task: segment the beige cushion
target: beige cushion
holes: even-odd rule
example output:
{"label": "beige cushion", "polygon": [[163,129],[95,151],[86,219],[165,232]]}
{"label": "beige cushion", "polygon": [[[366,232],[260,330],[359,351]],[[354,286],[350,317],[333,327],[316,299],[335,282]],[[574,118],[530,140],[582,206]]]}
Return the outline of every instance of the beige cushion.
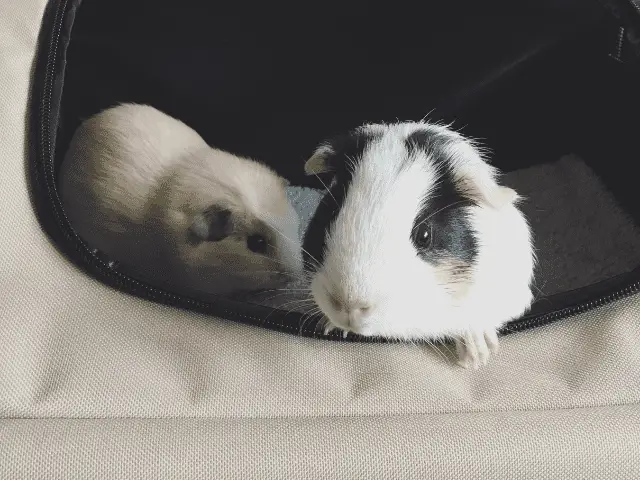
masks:
{"label": "beige cushion", "polygon": [[397,478],[640,479],[640,298],[636,296],[551,326],[505,338],[501,352],[486,369],[475,372],[462,370],[435,350],[408,345],[343,344],[303,339],[155,305],[111,290],[78,271],[51,246],[37,224],[29,202],[25,171],[25,123],[29,79],[44,0],[0,1],[0,256],[0,479],[205,478],[209,479],[292,478]]}

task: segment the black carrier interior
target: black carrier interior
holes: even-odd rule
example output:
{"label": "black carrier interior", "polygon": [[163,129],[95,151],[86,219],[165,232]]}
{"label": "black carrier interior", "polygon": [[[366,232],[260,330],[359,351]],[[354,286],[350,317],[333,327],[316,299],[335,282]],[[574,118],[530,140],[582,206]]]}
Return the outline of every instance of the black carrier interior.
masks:
{"label": "black carrier interior", "polygon": [[[119,289],[145,298],[234,320],[307,336],[342,339],[337,333],[328,335],[310,325],[300,330],[301,314],[224,298],[207,302],[155,288],[110,268],[110,263],[82,243],[66,221],[56,191],[56,173],[73,131],[83,119],[118,102],[148,103],[192,126],[213,146],[264,161],[294,184],[321,188],[316,179],[303,175],[303,164],[319,141],[367,122],[422,119],[427,113],[431,119],[452,123],[464,133],[480,139],[493,151],[492,162],[507,173],[555,161],[569,152],[578,155],[612,195],[631,223],[640,224],[640,207],[635,170],[639,154],[640,74],[631,35],[639,20],[628,2],[543,1],[539,2],[396,2],[391,5],[343,1],[305,6],[237,3],[223,6],[202,0],[188,0],[176,3],[145,0],[50,1],[45,17],[37,62],[31,115],[33,195],[40,221],[60,249],[88,273]],[[632,257],[621,270],[578,288],[542,296],[528,315],[509,324],[506,333],[554,321],[635,292],[639,288],[638,263]],[[597,219],[585,216],[590,230],[601,228]],[[364,341],[349,334],[348,340]]]}

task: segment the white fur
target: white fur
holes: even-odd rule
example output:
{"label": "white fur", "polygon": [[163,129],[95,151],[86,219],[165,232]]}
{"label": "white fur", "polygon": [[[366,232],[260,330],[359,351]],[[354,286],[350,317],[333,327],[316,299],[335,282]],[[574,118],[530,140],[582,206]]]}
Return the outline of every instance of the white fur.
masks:
{"label": "white fur", "polygon": [[[286,197],[284,180],[262,164],[211,147],[190,127],[150,106],[124,104],[106,110],[83,122],[74,135],[61,169],[61,195],[66,214],[72,226],[88,244],[138,271],[148,280],[169,284],[175,288],[215,294],[272,287],[283,284],[287,274],[297,275],[302,271],[297,215]],[[187,230],[196,215],[211,205],[222,203],[248,230],[257,219],[279,232],[275,239],[278,254],[273,258],[256,254],[247,249],[245,235],[234,235],[218,242],[203,242],[197,245],[187,242]]]}
{"label": "white fur", "polygon": [[[530,287],[533,272],[534,258],[529,227],[524,217],[515,204],[518,197],[513,191],[496,183],[497,171],[486,163],[472,143],[444,127],[418,123],[364,126],[384,132],[382,139],[371,144],[357,165],[342,208],[327,233],[326,255],[322,267],[312,278],[312,292],[316,302],[332,326],[367,336],[373,335],[398,339],[436,339],[447,336],[457,338],[461,365],[475,367],[485,362],[490,352],[497,351],[497,330],[508,321],[519,316],[529,308],[532,298]],[[420,259],[410,239],[410,231],[423,199],[429,196],[438,177],[438,172],[431,158],[423,154],[405,170],[400,169],[410,153],[403,142],[409,134],[419,128],[432,128],[450,136],[454,141],[449,148],[454,157],[451,167],[455,175],[480,201],[480,207],[468,207],[479,244],[479,253],[469,281],[461,288],[452,292],[440,283],[437,269]],[[349,323],[345,309],[339,309],[338,303],[368,308],[364,315],[354,316]],[[324,146],[314,154],[313,166],[319,166],[318,155],[325,155],[328,147]]]}

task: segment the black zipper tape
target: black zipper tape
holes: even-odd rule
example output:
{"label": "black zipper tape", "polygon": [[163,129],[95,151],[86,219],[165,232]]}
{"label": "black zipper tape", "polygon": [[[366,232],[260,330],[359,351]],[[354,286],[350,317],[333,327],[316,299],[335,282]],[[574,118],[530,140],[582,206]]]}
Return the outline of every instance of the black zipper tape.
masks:
{"label": "black zipper tape", "polygon": [[[71,227],[64,213],[55,182],[54,164],[56,132],[58,125],[68,42],[76,12],[82,0],[50,0],[45,11],[38,47],[38,55],[33,83],[32,104],[30,108],[30,168],[34,206],[42,227],[56,245],[71,260],[88,274],[107,285],[129,294],[155,302],[264,328],[303,336],[330,340],[369,343],[388,342],[386,339],[358,336],[350,333],[344,338],[340,332],[323,333],[317,321],[300,328],[304,313],[286,311],[224,298],[214,301],[206,302],[157,288],[118,271],[116,263],[87,246]],[[508,334],[542,326],[592,310],[640,292],[640,268],[634,272],[586,289],[544,300],[556,306],[552,312],[535,313],[535,306],[531,313],[506,325],[500,333]]]}

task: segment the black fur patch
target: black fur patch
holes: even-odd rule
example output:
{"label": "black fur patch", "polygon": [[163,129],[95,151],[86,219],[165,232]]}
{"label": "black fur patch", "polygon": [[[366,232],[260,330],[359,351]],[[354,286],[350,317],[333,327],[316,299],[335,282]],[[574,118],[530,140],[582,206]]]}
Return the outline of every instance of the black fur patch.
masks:
{"label": "black fur patch", "polygon": [[[353,169],[362,158],[364,150],[374,139],[379,138],[379,134],[359,130],[355,130],[347,134],[336,137],[327,142],[334,152],[327,155],[326,161],[332,170],[335,177],[335,183],[330,188],[330,192],[325,195],[319,204],[310,222],[304,237],[303,243],[305,264],[308,270],[315,270],[318,264],[323,262],[326,239],[326,232],[337,216],[347,195],[352,177]],[[324,184],[329,187],[328,179]]]}
{"label": "black fur patch", "polygon": [[328,141],[328,146],[332,149],[334,153],[327,156],[327,162],[336,176],[338,181],[346,185],[350,182],[353,168],[362,158],[364,151],[370,143],[382,136],[380,134],[367,131],[366,130],[356,129],[346,134],[335,137]]}
{"label": "black fur patch", "polygon": [[233,225],[231,219],[231,212],[227,209],[221,207],[217,205],[213,205],[208,208],[196,216],[188,231],[188,240],[193,243],[198,243],[204,241],[219,241],[230,235],[233,229]]}
{"label": "black fur patch", "polygon": [[[445,155],[445,148],[453,139],[445,134],[442,134],[426,128],[412,132],[405,140],[405,146],[410,153],[412,153],[416,150],[420,150],[430,154],[436,162],[446,160]],[[407,156],[410,158],[415,157],[412,155]]]}
{"label": "black fur patch", "polygon": [[[442,174],[437,182],[435,190],[425,204],[415,220],[411,235],[411,239],[422,258],[427,261],[436,263],[448,259],[453,259],[468,265],[472,265],[478,253],[478,244],[470,220],[463,208],[475,203],[457,188],[449,168],[449,160],[444,147],[453,140],[449,137],[426,130],[420,130],[411,134],[406,140],[407,149],[420,149],[428,153]],[[421,229],[428,227],[430,238],[428,245],[424,245],[419,236]]]}
{"label": "black fur patch", "polygon": [[[463,195],[457,188],[449,171],[445,148],[448,143],[452,141],[451,137],[425,129],[414,132],[405,139],[406,149],[411,150],[419,149],[429,153],[442,172],[437,188],[415,220],[411,234],[411,238],[422,259],[435,263],[453,259],[468,265],[472,264],[478,253],[478,245],[470,221],[463,210],[465,206],[473,205],[473,201]],[[355,131],[332,140],[328,143],[334,153],[328,155],[327,160],[335,175],[336,181],[321,201],[312,219],[306,232],[303,245],[307,268],[313,271],[315,266],[323,261],[327,230],[336,217],[348,193],[352,173],[351,164],[360,161],[364,150],[379,134]],[[430,226],[431,241],[427,247],[421,246],[416,234],[422,221]]]}

